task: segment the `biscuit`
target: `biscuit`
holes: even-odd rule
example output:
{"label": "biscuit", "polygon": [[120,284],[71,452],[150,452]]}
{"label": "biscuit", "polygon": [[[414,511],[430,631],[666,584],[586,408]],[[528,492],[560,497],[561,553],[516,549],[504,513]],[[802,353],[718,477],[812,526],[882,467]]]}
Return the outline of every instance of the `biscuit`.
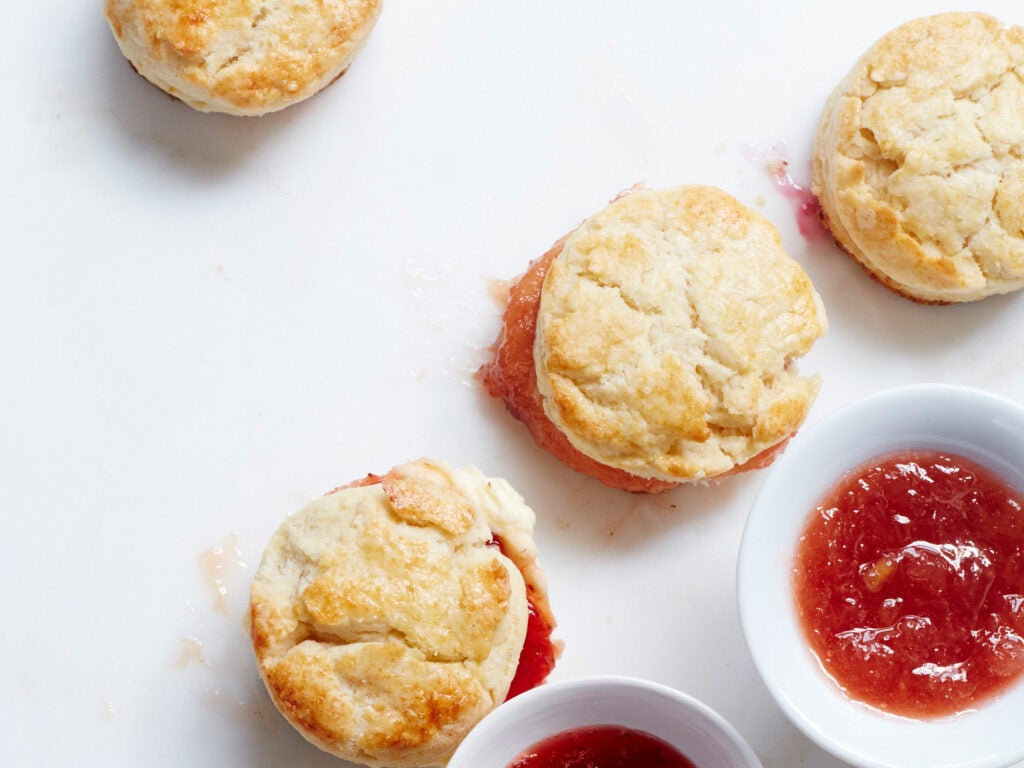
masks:
{"label": "biscuit", "polygon": [[551,620],[532,536],[534,514],[505,480],[485,478],[476,468],[452,469],[437,461],[420,460],[327,494],[286,520],[269,541],[251,588],[247,625],[260,674],[277,708],[308,741],[340,758],[371,766],[443,766],[468,731],[507,696],[520,663],[531,610]]}
{"label": "biscuit", "polygon": [[820,199],[823,220],[840,246],[884,285],[908,298],[929,304],[971,301],[1024,288],[1024,66],[1024,30],[979,13],[950,13],[913,20],[886,34],[865,53],[831,95],[820,120],[813,153],[812,192]]}
{"label": "biscuit", "polygon": [[660,191],[643,190],[621,197],[558,243],[513,288],[493,361],[479,372],[490,393],[503,399],[511,412],[527,424],[536,441],[578,471],[591,475],[609,486],[632,491],[657,492],[685,483],[767,465],[805,418],[820,386],[818,378],[799,376],[794,363],[827,328],[824,308],[807,275],[783,250],[779,233],[767,220],[722,191],[710,187],[690,186]]}
{"label": "biscuit", "polygon": [[367,38],[381,12],[382,0],[218,0],[105,0],[105,14],[123,54],[144,78],[199,111],[251,116],[276,111],[310,97],[343,74]]}

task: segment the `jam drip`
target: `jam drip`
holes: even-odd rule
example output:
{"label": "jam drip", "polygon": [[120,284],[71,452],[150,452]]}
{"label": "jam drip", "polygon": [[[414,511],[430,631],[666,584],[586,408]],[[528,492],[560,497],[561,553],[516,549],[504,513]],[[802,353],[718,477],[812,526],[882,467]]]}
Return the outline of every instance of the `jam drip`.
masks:
{"label": "jam drip", "polygon": [[[553,670],[560,651],[560,644],[556,644],[551,637],[554,625],[547,612],[540,607],[541,601],[534,587],[527,581],[528,621],[526,635],[516,672],[510,685],[506,701],[543,683]],[[495,536],[488,544],[497,548],[508,558],[508,553],[501,539]]]}

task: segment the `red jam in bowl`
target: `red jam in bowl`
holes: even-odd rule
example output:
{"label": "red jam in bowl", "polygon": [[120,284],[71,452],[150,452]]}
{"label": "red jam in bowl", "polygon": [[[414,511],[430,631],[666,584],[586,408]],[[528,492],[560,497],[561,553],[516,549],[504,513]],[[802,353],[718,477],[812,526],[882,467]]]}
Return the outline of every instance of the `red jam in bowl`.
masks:
{"label": "red jam in bowl", "polygon": [[893,714],[915,718],[943,717],[960,713],[1001,692],[1024,673],[1024,497],[990,470],[962,457],[928,451],[911,451],[877,458],[847,474],[815,510],[798,544],[794,570],[794,588],[798,615],[809,644],[825,670],[849,697]]}
{"label": "red jam in bowl", "polygon": [[516,758],[507,768],[696,768],[695,764],[666,742],[645,732],[614,725],[599,725],[572,729],[554,735],[534,745]]}

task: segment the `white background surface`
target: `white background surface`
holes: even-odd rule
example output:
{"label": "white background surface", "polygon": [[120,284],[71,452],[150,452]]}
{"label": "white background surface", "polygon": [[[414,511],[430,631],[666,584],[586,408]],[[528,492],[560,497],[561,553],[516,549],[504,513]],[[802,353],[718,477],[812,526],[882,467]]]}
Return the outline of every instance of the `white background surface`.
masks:
{"label": "white background surface", "polygon": [[[264,543],[286,514],[338,484],[425,454],[508,478],[538,513],[537,538],[566,650],[554,678],[613,672],[652,679],[695,695],[725,716],[747,737],[767,768],[840,766],[789,726],[757,678],[740,635],[734,599],[734,563],[744,519],[763,474],[646,498],[616,492],[563,468],[470,379],[500,327],[489,284],[516,275],[558,237],[632,183],[719,185],[772,219],[824,298],[832,328],[802,365],[825,380],[810,420],[882,387],[921,381],[964,382],[1024,402],[1021,349],[1024,294],[955,307],[923,307],[891,296],[828,243],[799,236],[792,207],[755,157],[786,141],[795,180],[807,183],[813,130],[827,93],[873,40],[906,18],[959,7],[951,2],[681,2],[390,0],[369,43],[346,76],[323,94],[274,116],[246,119],[196,113],[139,79],[119,54],[96,2],[0,3],[5,42],[0,49],[0,487],[5,509],[0,545],[0,718],[0,764],[46,766],[340,766],[299,738],[274,711],[257,678],[240,624],[246,589]],[[976,3],[1005,20],[1024,22],[1018,2]],[[221,611],[214,576],[226,592]]]}

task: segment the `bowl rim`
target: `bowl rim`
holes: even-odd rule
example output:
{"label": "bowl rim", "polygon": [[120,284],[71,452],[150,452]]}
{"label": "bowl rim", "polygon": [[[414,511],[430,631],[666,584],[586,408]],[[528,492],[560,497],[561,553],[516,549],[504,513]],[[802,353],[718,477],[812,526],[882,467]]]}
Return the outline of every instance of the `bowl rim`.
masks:
{"label": "bowl rim", "polygon": [[[904,768],[914,764],[951,768],[1002,768],[1024,759],[1024,730],[1019,728],[999,745],[981,744],[979,737],[998,712],[1024,711],[1024,676],[1010,688],[962,715],[925,721],[895,716],[846,698],[805,644],[792,610],[791,565],[798,537],[816,503],[848,471],[885,452],[926,448],[953,450],[990,467],[1024,493],[1024,405],[979,388],[948,384],[924,383],[886,389],[850,403],[823,417],[797,435],[770,469],[751,506],[741,540],[737,564],[737,602],[743,636],[755,666],[775,702],[794,725],[816,744],[844,761],[863,768]],[[892,745],[900,733],[915,753],[880,754],[876,746],[880,739]],[[974,739],[978,754],[966,757],[951,740]],[[893,430],[876,433],[871,426],[884,417]],[[783,650],[796,636],[802,652],[787,655]],[[822,462],[831,468],[807,480],[809,470]],[[804,487],[795,487],[802,476],[807,481]],[[861,439],[844,443],[843,435]],[[1014,443],[1018,447],[1012,457],[1007,455]],[[830,449],[837,451],[841,459],[826,453]]]}
{"label": "bowl rim", "polygon": [[[693,714],[724,737],[730,748],[748,768],[763,768],[759,758],[740,732],[719,713],[695,697],[665,684],[642,678],[625,675],[600,674],[572,678],[546,683],[502,703],[482,719],[462,741],[449,762],[450,768],[458,768],[460,756],[464,759],[466,754],[477,752],[499,734],[547,700],[592,695],[597,692],[643,691],[670,701]],[[576,727],[585,727],[591,723],[581,721],[578,726],[569,725],[552,728],[547,734],[530,740],[525,749],[543,739]],[[477,762],[475,768],[483,768]]]}

